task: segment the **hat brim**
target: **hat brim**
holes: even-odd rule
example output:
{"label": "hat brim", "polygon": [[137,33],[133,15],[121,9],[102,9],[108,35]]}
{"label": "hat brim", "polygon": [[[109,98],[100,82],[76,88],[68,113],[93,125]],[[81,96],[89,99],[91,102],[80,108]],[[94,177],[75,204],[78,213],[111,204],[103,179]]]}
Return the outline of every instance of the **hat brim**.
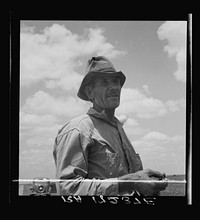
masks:
{"label": "hat brim", "polygon": [[93,83],[93,79],[99,78],[105,76],[118,77],[120,79],[120,83],[121,87],[124,85],[126,78],[124,74],[120,71],[116,72],[89,72],[88,75],[87,73],[83,79],[78,92],[77,95],[80,99],[87,101],[90,101],[84,90],[87,85],[91,84],[92,81]]}

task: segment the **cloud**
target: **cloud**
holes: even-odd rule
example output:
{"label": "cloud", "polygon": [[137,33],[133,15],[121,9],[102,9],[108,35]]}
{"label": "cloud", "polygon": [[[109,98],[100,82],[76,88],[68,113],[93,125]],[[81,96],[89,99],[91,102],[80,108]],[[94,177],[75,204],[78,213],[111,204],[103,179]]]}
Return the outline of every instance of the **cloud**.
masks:
{"label": "cloud", "polygon": [[34,148],[42,148],[40,149],[46,148],[53,147],[54,143],[54,139],[56,136],[59,129],[71,118],[83,113],[85,113],[88,108],[88,103],[81,101],[80,99],[69,96],[64,97],[60,96],[59,97],[50,95],[50,94],[41,90],[36,92],[33,96],[28,97],[25,102],[20,111],[20,147],[21,149],[33,147]]}
{"label": "cloud", "polygon": [[121,98],[121,102],[116,112],[119,114],[132,115],[136,114],[138,118],[151,118],[155,117],[162,116],[166,114],[167,110],[163,102],[159,100],[152,97],[148,97],[141,92],[137,89],[127,88],[122,88]]}
{"label": "cloud", "polygon": [[56,97],[52,96],[48,93],[41,90],[36,92],[33,96],[27,98],[25,103],[23,107],[21,108],[23,112],[25,112],[37,114],[48,114],[56,116],[64,116],[68,119],[72,117],[80,114],[85,113],[87,107],[87,103],[80,100],[80,99],[71,96],[61,97],[63,96]]}
{"label": "cloud", "polygon": [[149,89],[149,86],[148,85],[144,85],[142,86],[144,90],[146,93],[146,94],[151,95],[151,93]]}
{"label": "cloud", "polygon": [[181,98],[177,100],[169,100],[165,102],[167,103],[165,103],[169,110],[173,112],[175,111],[179,111],[181,107],[182,108],[186,108],[186,100],[183,98]]}
{"label": "cloud", "polygon": [[150,132],[146,134],[145,135],[143,138],[144,141],[155,140],[162,140],[162,141],[167,139],[167,135],[164,134],[159,132],[153,131],[155,132]]}
{"label": "cloud", "polygon": [[130,117],[126,115],[120,114],[122,115],[116,115],[118,119],[119,119],[122,124],[123,122],[123,127],[127,135],[127,136],[132,138],[137,135],[141,135],[145,133],[146,131],[147,133],[147,129],[145,129],[141,127],[136,119],[132,117]]}
{"label": "cloud", "polygon": [[46,114],[41,115],[29,113],[26,113],[21,111],[20,114],[20,149],[26,149],[33,146],[35,148],[40,147],[40,149],[48,148],[51,146],[53,146],[54,138],[56,135],[61,126],[61,125],[58,120],[54,115]]}
{"label": "cloud", "polygon": [[170,57],[171,57],[175,56],[177,64],[177,69],[174,73],[175,78],[180,81],[185,82],[186,82],[186,34],[187,22],[185,21],[166,21],[165,23],[160,26],[157,32],[159,40],[167,40],[168,44],[164,47],[164,51],[167,52]]}
{"label": "cloud", "polygon": [[20,86],[29,86],[38,82],[45,82],[45,86],[48,88],[61,88],[68,91],[72,89],[76,90],[81,81],[83,76],[76,70],[82,64],[81,59],[82,57],[101,54],[113,59],[117,56],[125,54],[125,52],[123,51],[116,50],[112,44],[108,42],[106,38],[103,35],[103,30],[99,28],[95,29],[86,29],[83,35],[79,35],[70,31],[64,25],[54,24],[51,26],[46,28],[40,33],[35,33],[33,27],[28,27],[24,26],[21,28],[20,43]]}
{"label": "cloud", "polygon": [[20,123],[24,125],[22,126],[31,125],[39,125],[41,124],[46,125],[48,126],[53,124],[57,122],[57,120],[55,116],[46,114],[44,115],[29,114],[23,113],[25,112],[20,112]]}
{"label": "cloud", "polygon": [[168,100],[164,102],[149,95],[151,94],[151,93],[148,87],[148,86],[143,87],[146,91],[140,90],[136,88],[137,89],[129,88],[122,88],[120,106],[116,109],[116,113],[118,116],[123,115],[123,117],[133,117],[138,116],[136,117],[141,118],[150,119],[156,117],[160,117],[165,115],[170,112],[173,112],[178,111],[182,108],[185,108],[186,104],[186,99],[182,98],[175,100]]}
{"label": "cloud", "polygon": [[70,92],[72,88],[74,91],[78,91],[79,87],[80,84],[83,78],[81,75],[72,71],[71,74],[69,73],[62,77],[62,79],[58,79],[48,80],[45,81],[46,88],[52,89],[57,88],[62,88],[62,89],[67,91]]}
{"label": "cloud", "polygon": [[[148,168],[160,171],[162,172],[166,172],[168,174],[184,174],[185,172],[185,137],[182,135],[169,136],[163,133],[156,131],[149,131],[142,137],[138,139],[134,140],[131,141],[131,142],[135,149],[137,153],[139,153],[141,157],[143,163],[144,169]],[[176,165],[179,164],[179,166]]]}
{"label": "cloud", "polygon": [[97,55],[100,55],[105,56],[109,58],[113,58],[120,55],[125,55],[126,53],[127,52],[123,51],[116,50],[112,44],[106,41],[107,40],[105,36],[103,36],[103,29],[99,28],[94,28],[96,29],[88,28],[90,29],[85,29],[85,34],[84,32],[85,38],[82,37],[81,45],[81,49],[79,46],[79,52],[86,53],[86,54],[95,53],[96,51]]}
{"label": "cloud", "polygon": [[170,142],[173,143],[180,143],[184,144],[184,136],[180,135],[176,135],[171,137],[163,133],[156,131],[148,131],[144,136],[137,140],[132,141],[133,146],[136,146],[139,150],[139,147],[144,148],[148,147],[147,148],[162,144],[162,145]]}
{"label": "cloud", "polygon": [[185,146],[185,136],[181,135],[169,136],[163,133],[156,131],[149,131],[141,137],[135,140],[132,139],[131,142],[135,149],[139,152],[141,152],[146,155],[147,154],[158,154],[159,157],[160,152],[165,153],[170,152],[176,152],[178,146],[179,149],[179,146]]}

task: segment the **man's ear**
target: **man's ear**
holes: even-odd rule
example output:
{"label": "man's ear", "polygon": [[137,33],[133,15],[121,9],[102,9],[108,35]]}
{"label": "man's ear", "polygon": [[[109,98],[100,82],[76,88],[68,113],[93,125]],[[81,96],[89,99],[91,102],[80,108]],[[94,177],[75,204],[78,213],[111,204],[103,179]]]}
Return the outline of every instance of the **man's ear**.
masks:
{"label": "man's ear", "polygon": [[93,98],[93,91],[91,87],[87,86],[84,88],[84,90],[89,99],[92,100]]}

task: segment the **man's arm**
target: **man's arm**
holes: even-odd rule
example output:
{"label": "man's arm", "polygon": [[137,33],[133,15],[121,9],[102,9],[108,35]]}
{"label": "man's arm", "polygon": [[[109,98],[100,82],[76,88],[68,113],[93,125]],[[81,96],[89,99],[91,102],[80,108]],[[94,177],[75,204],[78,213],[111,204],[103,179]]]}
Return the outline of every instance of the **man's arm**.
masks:
{"label": "man's arm", "polygon": [[[119,194],[128,193],[135,190],[139,192],[141,194],[145,196],[157,195],[159,192],[165,190],[168,184],[166,181],[161,181],[165,178],[165,174],[160,172],[149,169],[145,169],[137,172],[128,174],[120,177],[117,179],[121,180],[119,181]],[[122,179],[124,182],[123,181],[121,182]]]}
{"label": "man's arm", "polygon": [[78,129],[74,129],[66,133],[61,136],[57,137],[55,145],[54,156],[56,164],[56,175],[58,179],[62,179],[59,184],[60,192],[61,195],[118,195],[118,183],[116,182],[95,180],[87,179],[88,169],[88,148],[90,141],[80,133]]}

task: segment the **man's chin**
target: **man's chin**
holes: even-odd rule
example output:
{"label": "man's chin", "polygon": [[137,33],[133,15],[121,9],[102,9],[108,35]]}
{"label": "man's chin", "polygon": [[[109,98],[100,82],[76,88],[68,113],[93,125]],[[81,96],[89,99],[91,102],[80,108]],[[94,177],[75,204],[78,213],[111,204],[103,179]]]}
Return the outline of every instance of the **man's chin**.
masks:
{"label": "man's chin", "polygon": [[119,101],[119,97],[112,97],[110,98],[109,99],[109,106],[115,107],[115,108],[119,106],[120,102]]}
{"label": "man's chin", "polygon": [[110,106],[109,104],[109,108],[114,109],[118,107],[119,105],[119,103],[118,102],[114,103],[114,101]]}

